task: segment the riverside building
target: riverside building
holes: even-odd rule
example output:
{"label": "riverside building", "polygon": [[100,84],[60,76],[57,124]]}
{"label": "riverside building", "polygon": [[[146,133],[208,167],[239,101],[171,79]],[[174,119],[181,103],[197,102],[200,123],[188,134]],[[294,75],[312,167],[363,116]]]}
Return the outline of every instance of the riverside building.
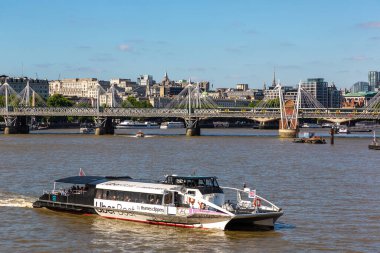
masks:
{"label": "riverside building", "polygon": [[343,95],[344,100],[343,103],[342,107],[345,108],[361,108],[367,106],[369,101],[375,96],[377,92],[371,91],[369,91],[367,92],[347,93]]}
{"label": "riverside building", "polygon": [[366,92],[370,91],[370,87],[368,82],[358,81],[360,82],[357,82],[352,86],[351,91],[353,93],[364,92]]}
{"label": "riverside building", "polygon": [[26,77],[10,77],[5,75],[1,75],[0,78],[0,83],[1,85],[7,82],[12,89],[16,91],[14,92],[20,93],[27,86],[27,82],[29,81],[29,85],[32,90],[33,90],[40,96],[44,99],[47,99],[49,95],[49,84],[48,80],[38,79],[33,79]]}
{"label": "riverside building", "polygon": [[309,93],[321,103],[324,107],[328,107],[328,101],[329,103],[328,94],[328,82],[324,81],[324,79],[322,78],[309,78],[305,81],[301,81],[301,88],[302,88]]}
{"label": "riverside building", "polygon": [[370,91],[378,91],[380,87],[380,72],[376,71],[369,71],[368,76],[369,88],[370,86]]}
{"label": "riverside building", "polygon": [[101,89],[106,90],[110,87],[110,81],[102,81],[95,78],[75,78],[73,79],[66,79],[50,81],[49,84],[49,94],[52,95],[56,94],[60,94],[66,97],[91,98],[97,98],[99,90],[99,85]]}

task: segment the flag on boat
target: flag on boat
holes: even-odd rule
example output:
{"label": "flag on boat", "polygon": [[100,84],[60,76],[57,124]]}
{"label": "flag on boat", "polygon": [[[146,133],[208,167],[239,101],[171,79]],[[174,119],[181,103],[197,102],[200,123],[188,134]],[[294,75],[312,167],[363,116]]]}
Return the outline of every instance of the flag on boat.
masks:
{"label": "flag on boat", "polygon": [[247,197],[251,198],[255,198],[256,196],[256,190],[253,190],[249,192],[249,196]]}
{"label": "flag on boat", "polygon": [[82,169],[81,167],[79,171],[79,176],[85,176],[85,174],[83,170]]}

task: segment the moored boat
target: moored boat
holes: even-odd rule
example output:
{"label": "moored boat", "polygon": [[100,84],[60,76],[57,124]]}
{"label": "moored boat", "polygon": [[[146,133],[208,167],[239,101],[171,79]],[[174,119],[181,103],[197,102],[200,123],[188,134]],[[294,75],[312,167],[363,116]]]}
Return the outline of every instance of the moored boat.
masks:
{"label": "moored boat", "polygon": [[92,124],[88,124],[84,123],[85,124],[81,124],[80,127],[79,132],[82,134],[90,134],[95,132],[95,130]]}
{"label": "moored boat", "polygon": [[218,121],[214,121],[213,124],[214,128],[229,128],[229,122]]}
{"label": "moored boat", "polygon": [[162,129],[180,128],[184,128],[185,126],[183,122],[180,122],[170,121],[168,122],[163,122],[160,127]]}
{"label": "moored boat", "polygon": [[[185,176],[169,175],[162,181],[135,180],[129,177],[109,177],[87,176],[77,176],[60,179],[55,181],[53,190],[47,191],[32,205],[36,208],[46,208],[54,210],[85,214],[97,214],[103,217],[162,225],[190,228],[209,228],[227,230],[237,230],[274,229],[275,221],[284,214],[281,209],[262,197],[256,194],[256,191],[248,188],[241,189],[226,187],[220,187],[215,176]],[[226,200],[224,191],[235,191],[236,200]],[[65,184],[70,186],[57,189],[57,184]]]}
{"label": "moored boat", "polygon": [[317,136],[312,132],[305,132],[303,138],[296,138],[292,141],[295,143],[301,143],[318,144],[326,144],[326,140],[323,138],[319,136]]}
{"label": "moored boat", "polygon": [[118,129],[144,129],[146,128],[153,129],[161,127],[156,123],[154,122],[142,122],[127,120],[125,120],[116,125],[117,130]]}
{"label": "moored boat", "polygon": [[349,134],[350,132],[350,131],[347,126],[340,126],[338,129],[338,133],[341,134]]}
{"label": "moored boat", "polygon": [[321,128],[322,126],[318,124],[310,123],[305,123],[300,127],[303,128]]}

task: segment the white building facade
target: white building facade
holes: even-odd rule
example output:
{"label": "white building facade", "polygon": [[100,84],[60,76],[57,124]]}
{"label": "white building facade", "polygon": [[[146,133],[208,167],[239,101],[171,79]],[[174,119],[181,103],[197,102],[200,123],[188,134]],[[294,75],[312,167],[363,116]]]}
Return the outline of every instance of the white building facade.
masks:
{"label": "white building facade", "polygon": [[96,78],[75,78],[73,79],[68,79],[49,81],[49,94],[52,95],[56,94],[60,94],[66,97],[91,98],[97,98],[100,86],[100,90],[106,90],[110,88],[110,81],[101,81]]}

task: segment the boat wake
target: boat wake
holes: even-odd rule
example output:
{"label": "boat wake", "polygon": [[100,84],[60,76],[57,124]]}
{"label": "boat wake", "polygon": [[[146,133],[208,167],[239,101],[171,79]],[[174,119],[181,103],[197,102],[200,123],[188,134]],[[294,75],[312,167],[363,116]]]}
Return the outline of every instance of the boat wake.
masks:
{"label": "boat wake", "polygon": [[127,135],[124,137],[131,138],[150,138],[155,136],[153,135],[146,135],[143,137],[141,137],[133,135]]}
{"label": "boat wake", "polygon": [[278,222],[276,223],[275,224],[275,230],[291,229],[295,229],[296,227],[295,225],[283,223],[282,222]]}
{"label": "boat wake", "polygon": [[16,207],[33,208],[33,203],[35,200],[35,198],[18,194],[6,192],[1,192],[0,190],[0,207]]}

